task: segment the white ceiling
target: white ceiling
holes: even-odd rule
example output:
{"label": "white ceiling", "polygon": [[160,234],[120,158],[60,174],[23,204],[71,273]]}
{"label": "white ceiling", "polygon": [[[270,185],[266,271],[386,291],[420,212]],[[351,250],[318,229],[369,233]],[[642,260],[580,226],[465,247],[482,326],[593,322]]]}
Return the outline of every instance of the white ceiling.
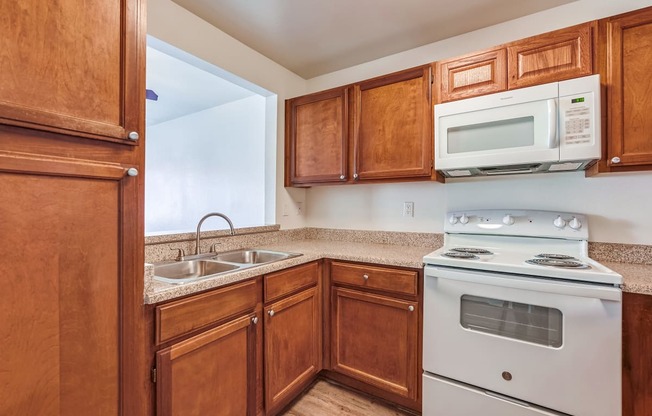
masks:
{"label": "white ceiling", "polygon": [[146,100],[146,125],[150,126],[251,96],[255,93],[175,57],[148,46],[147,53],[146,88],[154,91],[159,96],[158,101]]}
{"label": "white ceiling", "polygon": [[576,0],[330,0],[172,0],[228,34],[306,79],[362,63],[444,39],[571,2]]}

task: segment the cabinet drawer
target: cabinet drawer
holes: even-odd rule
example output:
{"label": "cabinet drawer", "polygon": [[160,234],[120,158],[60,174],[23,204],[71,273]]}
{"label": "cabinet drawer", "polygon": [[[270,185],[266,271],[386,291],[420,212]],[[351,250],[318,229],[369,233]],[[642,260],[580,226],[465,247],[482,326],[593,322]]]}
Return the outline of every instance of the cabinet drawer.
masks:
{"label": "cabinet drawer", "polygon": [[320,269],[317,261],[312,263],[306,264],[289,269],[266,275],[264,279],[264,299],[266,303],[301,289],[317,284]]}
{"label": "cabinet drawer", "polygon": [[205,327],[229,317],[249,312],[254,310],[258,300],[257,291],[258,286],[256,280],[249,281],[195,296],[186,299],[155,307],[156,323],[155,340],[157,345],[171,340],[191,331]]}
{"label": "cabinet drawer", "polygon": [[412,295],[417,295],[417,272],[402,270],[347,263],[333,262],[331,268],[331,278],[333,283],[337,283],[357,286],[366,288]]}

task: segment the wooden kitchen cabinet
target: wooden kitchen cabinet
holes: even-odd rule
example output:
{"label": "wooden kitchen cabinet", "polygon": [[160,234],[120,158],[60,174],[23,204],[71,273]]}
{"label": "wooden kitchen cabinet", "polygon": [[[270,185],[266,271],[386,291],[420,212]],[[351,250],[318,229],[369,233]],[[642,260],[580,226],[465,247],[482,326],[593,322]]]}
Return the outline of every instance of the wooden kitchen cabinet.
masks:
{"label": "wooden kitchen cabinet", "polygon": [[[330,364],[333,376],[336,380],[360,389],[366,389],[360,382],[373,388],[369,392],[417,411],[421,410],[420,382],[421,378],[421,313],[417,278],[418,272],[405,270],[332,261],[331,265]],[[393,272],[398,283],[390,278]],[[337,378],[341,374],[346,378]]]}
{"label": "wooden kitchen cabinet", "polygon": [[144,28],[141,24],[144,14],[144,1],[139,0],[86,2],[81,4],[76,1],[67,0],[56,2],[31,2],[28,7],[21,1],[4,1],[0,5],[0,123],[73,135],[132,144],[136,142],[128,138],[131,131],[144,135],[139,119],[144,98],[144,79],[139,68],[144,66]]}
{"label": "wooden kitchen cabinet", "polygon": [[263,414],[262,381],[262,278],[258,277],[184,298],[157,305],[154,310],[155,320],[155,340],[160,349],[156,354],[156,378],[157,414],[161,416],[220,414],[227,415],[250,415]]}
{"label": "wooden kitchen cabinet", "polygon": [[652,414],[652,356],[649,352],[652,348],[652,296],[643,294],[626,293],[623,296],[623,372],[622,376],[623,396],[623,416],[640,416]]}
{"label": "wooden kitchen cabinet", "polygon": [[569,79],[593,74],[595,70],[593,63],[595,50],[594,46],[597,29],[597,22],[588,22],[579,25],[550,32],[502,45],[491,49],[441,61],[435,63],[436,73],[435,89],[437,94],[436,103],[440,103],[478,96],[497,92]]}
{"label": "wooden kitchen cabinet", "polygon": [[[315,262],[265,276],[265,290],[270,299],[280,299],[266,305],[264,309],[265,315],[265,390],[266,416],[276,414],[307,387],[321,370],[322,354],[322,332],[321,291],[317,284],[320,280],[321,267],[319,263]],[[302,291],[295,294],[297,289]],[[309,288],[301,290],[305,286]]]}
{"label": "wooden kitchen cabinet", "polygon": [[603,159],[598,166],[599,172],[612,171],[643,170],[652,169],[652,81],[649,75],[652,71],[652,7],[601,20],[599,24],[599,60],[602,83],[606,88],[602,98],[606,103],[606,126],[603,130]]}
{"label": "wooden kitchen cabinet", "polygon": [[1,415],[151,415],[149,372],[151,362],[149,330],[143,299],[144,230],[143,212],[144,146],[124,146],[126,130],[144,131],[145,54],[144,0],[78,2],[64,0],[55,2],[4,1],[0,3],[0,190],[0,233],[6,248],[0,268],[6,286],[0,295],[0,409]]}
{"label": "wooden kitchen cabinet", "polygon": [[507,53],[505,48],[497,48],[480,53],[476,53],[462,57],[441,61],[435,63],[435,89],[439,94],[436,100],[438,103],[473,97],[507,90]]}
{"label": "wooden kitchen cabinet", "polygon": [[508,57],[507,71],[508,75],[508,88],[512,89],[542,84],[589,75],[593,74],[593,53],[594,33],[596,29],[596,22],[588,22],[583,24],[551,32],[517,41],[506,45]]}
{"label": "wooden kitchen cabinet", "polygon": [[159,351],[156,355],[157,369],[157,414],[161,416],[210,415],[214,414],[240,416],[251,416],[255,414],[256,380],[256,327],[259,318],[254,314],[248,314]]}
{"label": "wooden kitchen cabinet", "polygon": [[353,179],[358,181],[384,179],[411,178],[429,178],[431,174],[433,151],[432,106],[430,90],[431,82],[431,66],[426,66],[404,71],[362,82],[354,85],[353,168]]}
{"label": "wooden kitchen cabinet", "polygon": [[286,101],[286,186],[347,181],[348,145],[348,88],[338,88]]}
{"label": "wooden kitchen cabinet", "polygon": [[286,135],[285,186],[303,186],[364,181],[379,181],[429,179],[432,173],[433,143],[430,66],[424,66],[365,81],[349,86],[291,99],[286,102]]}

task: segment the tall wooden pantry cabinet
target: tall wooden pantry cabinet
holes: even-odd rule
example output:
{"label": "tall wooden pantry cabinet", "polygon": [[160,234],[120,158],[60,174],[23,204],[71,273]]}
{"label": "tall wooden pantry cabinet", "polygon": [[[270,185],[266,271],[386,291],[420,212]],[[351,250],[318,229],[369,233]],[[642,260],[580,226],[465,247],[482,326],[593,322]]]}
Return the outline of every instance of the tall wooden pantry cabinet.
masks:
{"label": "tall wooden pantry cabinet", "polygon": [[17,0],[0,2],[0,235],[2,240],[0,310],[0,415],[148,415],[148,372],[143,303],[143,209],[145,21],[145,0],[63,0],[53,1]]}

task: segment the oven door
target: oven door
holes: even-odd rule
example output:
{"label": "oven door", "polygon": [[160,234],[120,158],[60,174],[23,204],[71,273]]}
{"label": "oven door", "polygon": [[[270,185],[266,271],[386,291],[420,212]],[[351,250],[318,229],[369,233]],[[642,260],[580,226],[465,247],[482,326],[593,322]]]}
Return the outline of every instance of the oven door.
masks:
{"label": "oven door", "polygon": [[441,267],[427,266],[425,273],[424,314],[424,352],[423,363],[425,371],[548,408],[578,416],[616,416],[621,414],[621,291],[617,288],[514,275]]}

